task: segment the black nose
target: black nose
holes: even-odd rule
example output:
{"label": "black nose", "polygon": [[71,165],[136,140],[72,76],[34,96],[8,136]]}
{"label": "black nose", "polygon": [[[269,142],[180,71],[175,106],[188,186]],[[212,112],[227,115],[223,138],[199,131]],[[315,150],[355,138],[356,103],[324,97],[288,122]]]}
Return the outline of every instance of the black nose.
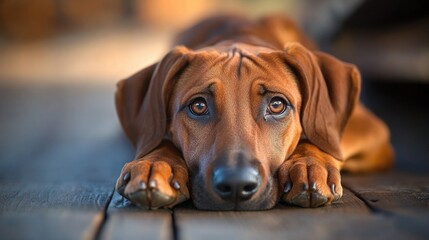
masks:
{"label": "black nose", "polygon": [[238,167],[234,168],[226,167],[219,167],[214,170],[213,179],[213,186],[215,191],[222,199],[235,202],[240,201],[244,201],[250,199],[257,191],[259,187],[260,183],[260,175],[258,169],[250,166],[243,167]]}

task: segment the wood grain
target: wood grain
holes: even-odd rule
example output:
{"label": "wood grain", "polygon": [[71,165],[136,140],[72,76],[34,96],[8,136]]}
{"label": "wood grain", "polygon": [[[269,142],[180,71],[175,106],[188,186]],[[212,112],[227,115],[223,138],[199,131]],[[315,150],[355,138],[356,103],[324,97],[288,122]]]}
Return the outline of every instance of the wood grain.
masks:
{"label": "wood grain", "polygon": [[0,228],[1,238],[10,240],[17,239],[44,239],[49,240],[64,239],[68,239],[72,240],[77,239],[93,239],[97,230],[98,225],[101,223],[101,217],[98,211],[90,210],[71,209],[67,210],[61,209],[51,209],[40,211],[42,210],[33,209],[32,211],[16,212],[4,212],[0,214]]}
{"label": "wood grain", "polygon": [[344,184],[353,190],[356,194],[367,202],[374,209],[397,212],[403,210],[429,211],[429,176],[420,174],[413,174],[401,172],[389,172],[363,176],[344,176],[343,179]]}
{"label": "wood grain", "polygon": [[154,211],[142,209],[130,204],[131,203],[115,192],[107,212],[107,220],[101,233],[101,239],[172,239],[174,234],[173,232],[172,221],[170,210],[166,209],[154,210]]}
{"label": "wood grain", "polygon": [[[206,212],[195,210],[190,206],[175,208],[174,213],[180,239],[233,239],[238,236],[243,239],[334,239],[340,238],[349,239],[382,239],[386,238],[401,239],[425,239],[428,233],[422,228],[428,218],[421,215],[415,218],[411,215],[406,216],[392,216],[374,213],[368,210],[364,203],[351,192],[345,189],[343,198],[338,202],[326,207],[309,209],[281,205],[272,210],[260,212]],[[407,219],[413,220],[407,223]]]}
{"label": "wood grain", "polygon": [[225,212],[227,213],[214,212],[196,213],[191,211],[185,212],[177,210],[176,214],[180,239],[235,239],[239,236],[240,239],[384,239],[384,237],[395,239],[416,239],[409,232],[405,232],[397,228],[395,221],[380,215],[363,214],[327,213],[322,213],[316,210],[312,213],[307,211],[298,211],[292,212],[285,210],[276,210],[265,212],[255,212],[251,213],[241,212]]}
{"label": "wood grain", "polygon": [[[316,236],[319,239],[331,239],[337,236],[350,237],[358,231],[362,231],[362,229],[354,230],[353,225],[362,225],[370,216],[370,212],[363,202],[357,198],[349,191],[345,190],[343,198],[330,206],[312,209],[289,206],[283,205],[279,205],[274,209],[266,211],[244,212],[215,212],[199,211],[193,208],[192,205],[187,205],[174,209],[174,215],[177,224],[179,239],[232,239],[236,236],[240,236],[241,239],[310,239]],[[341,219],[347,219],[343,222]]]}
{"label": "wood grain", "polygon": [[2,239],[94,239],[103,222],[105,209],[113,192],[116,177],[122,166],[132,155],[129,145],[121,133],[115,114],[113,104],[113,90],[109,88],[100,89],[76,87],[68,88],[46,87],[41,88],[0,88],[0,110],[2,114],[0,121],[0,131],[2,135],[0,142],[0,233]]}

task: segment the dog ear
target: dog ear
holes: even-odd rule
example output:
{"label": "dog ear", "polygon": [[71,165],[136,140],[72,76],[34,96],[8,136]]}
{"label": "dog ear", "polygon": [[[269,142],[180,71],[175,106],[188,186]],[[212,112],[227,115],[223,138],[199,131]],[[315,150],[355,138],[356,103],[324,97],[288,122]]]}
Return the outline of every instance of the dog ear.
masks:
{"label": "dog ear", "polygon": [[301,111],[301,121],[304,133],[308,140],[326,152],[338,159],[342,159],[342,155],[340,147],[340,142],[343,130],[358,100],[360,92],[360,73],[354,65],[347,64],[327,54],[319,52],[311,52],[301,45],[297,43],[292,43],[285,46],[286,58],[287,63],[298,76],[303,97]]}
{"label": "dog ear", "polygon": [[118,83],[115,98],[117,113],[124,132],[136,148],[136,158],[140,158],[147,154],[159,145],[165,136],[167,125],[167,105],[175,84],[175,80],[188,63],[188,49],[184,47],[177,47],[170,52],[158,63],[150,66],[123,80]]}

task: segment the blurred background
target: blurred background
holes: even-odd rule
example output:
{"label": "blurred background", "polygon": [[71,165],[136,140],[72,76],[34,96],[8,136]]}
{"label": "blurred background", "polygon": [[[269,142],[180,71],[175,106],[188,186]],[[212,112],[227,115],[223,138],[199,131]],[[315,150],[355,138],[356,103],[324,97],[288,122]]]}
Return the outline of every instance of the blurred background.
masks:
{"label": "blurred background", "polygon": [[368,78],[388,80],[428,82],[429,76],[429,9],[423,0],[397,1],[377,0],[373,1],[357,0],[309,0],[305,1],[291,0],[155,0],[0,0],[0,79],[1,83],[20,84],[79,84],[83,82],[91,84],[111,84],[122,78],[155,61],[169,49],[174,34],[202,18],[219,13],[232,12],[255,18],[270,13],[283,13],[293,18],[311,38],[315,40],[321,48],[358,65]]}
{"label": "blurred background", "polygon": [[[33,177],[37,180],[57,178],[62,179],[86,176],[83,172],[57,173],[45,174],[47,168],[54,170],[60,166],[56,159],[61,156],[61,163],[69,168],[84,169],[92,174],[100,165],[100,161],[91,160],[102,154],[106,158],[122,158],[102,174],[99,180],[113,181],[124,162],[132,157],[121,157],[120,153],[128,143],[114,139],[121,135],[114,108],[113,98],[116,82],[158,60],[170,48],[175,34],[201,18],[221,13],[236,13],[254,18],[271,13],[280,13],[290,16],[323,50],[358,66],[363,76],[363,100],[370,108],[384,119],[392,129],[392,138],[397,154],[396,168],[429,173],[429,162],[426,158],[429,132],[428,90],[429,76],[429,10],[424,0],[307,0],[62,0],[0,0],[0,181]],[[84,159],[86,165],[77,167],[73,164],[78,159]]]}
{"label": "blurred background", "polygon": [[241,13],[250,17],[255,17],[270,12],[289,12],[297,8],[297,1],[285,1],[275,0],[268,1],[242,0],[238,1],[220,0],[155,0],[10,0],[0,0],[0,81],[15,84],[97,84],[110,85],[157,60],[171,47],[172,39],[176,33],[201,19],[218,13],[229,12]]}
{"label": "blurred background", "polygon": [[376,79],[390,80],[425,81],[429,78],[429,10],[423,0],[397,1],[377,0],[373,1],[355,0],[309,0],[305,1],[289,0],[270,0],[266,1],[248,0],[156,0],[4,0],[0,0],[0,81],[14,84],[89,83],[111,84],[160,58],[169,48],[174,34],[202,18],[219,13],[233,12],[255,18],[268,13],[283,13],[292,17],[312,39],[316,40],[321,48],[358,65],[367,76]]}

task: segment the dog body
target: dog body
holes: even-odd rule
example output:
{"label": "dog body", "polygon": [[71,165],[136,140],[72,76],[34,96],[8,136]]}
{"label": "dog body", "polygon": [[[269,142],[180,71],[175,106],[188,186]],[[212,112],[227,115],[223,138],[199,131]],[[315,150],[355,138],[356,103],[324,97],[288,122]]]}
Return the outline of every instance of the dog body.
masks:
{"label": "dog body", "polygon": [[342,197],[340,170],[355,172],[382,170],[392,166],[393,151],[389,141],[389,132],[385,124],[361,105],[358,100],[360,88],[360,75],[355,67],[326,54],[316,51],[314,46],[288,19],[278,16],[272,16],[253,22],[239,17],[223,16],[205,20],[178,36],[175,47],[160,62],[146,68],[118,84],[116,103],[118,113],[123,129],[136,148],[135,160],[125,165],[117,182],[117,191],[137,205],[148,208],[171,207],[192,197],[196,208],[214,210],[258,210],[271,208],[281,199],[288,203],[304,207],[316,207],[328,204]]}

